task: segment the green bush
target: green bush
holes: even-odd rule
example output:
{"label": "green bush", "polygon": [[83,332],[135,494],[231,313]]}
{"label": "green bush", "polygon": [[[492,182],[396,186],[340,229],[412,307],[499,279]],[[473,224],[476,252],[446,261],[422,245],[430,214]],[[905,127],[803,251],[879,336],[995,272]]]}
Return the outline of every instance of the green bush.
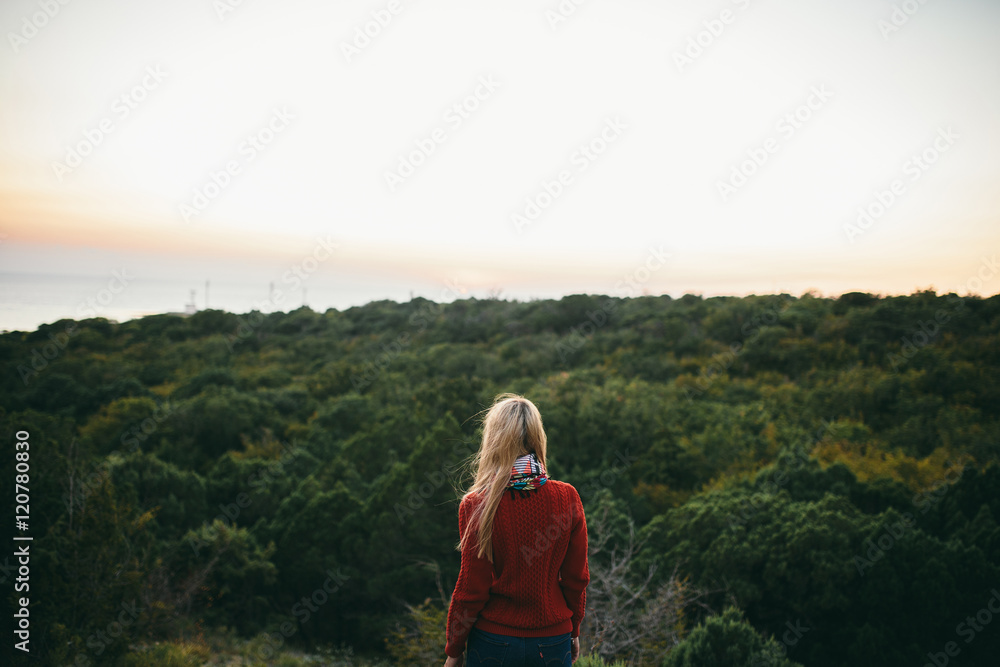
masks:
{"label": "green bush", "polygon": [[626,663],[619,661],[612,663],[608,663],[604,661],[598,656],[581,656],[575,664],[574,662],[574,667],[626,667]]}
{"label": "green bush", "polygon": [[203,644],[173,643],[157,643],[125,655],[121,662],[122,667],[197,667],[205,664],[211,656],[209,649]]}
{"label": "green bush", "polygon": [[772,639],[765,639],[743,619],[742,613],[730,606],[720,615],[710,617],[702,624],[698,626],[677,646],[667,655],[662,667],[764,667],[800,667],[802,666],[785,658],[785,647]]}

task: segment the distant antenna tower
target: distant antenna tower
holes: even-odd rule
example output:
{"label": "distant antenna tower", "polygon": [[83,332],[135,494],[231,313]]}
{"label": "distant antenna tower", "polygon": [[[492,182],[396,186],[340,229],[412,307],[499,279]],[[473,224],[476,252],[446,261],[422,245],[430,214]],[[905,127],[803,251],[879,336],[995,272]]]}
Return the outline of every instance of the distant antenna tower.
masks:
{"label": "distant antenna tower", "polygon": [[205,285],[205,309],[207,310],[209,307],[209,282],[210,281],[206,280]]}
{"label": "distant antenna tower", "polygon": [[190,302],[186,305],[185,309],[185,313],[189,315],[194,314],[197,310],[195,300],[196,290],[191,288],[190,293]]}

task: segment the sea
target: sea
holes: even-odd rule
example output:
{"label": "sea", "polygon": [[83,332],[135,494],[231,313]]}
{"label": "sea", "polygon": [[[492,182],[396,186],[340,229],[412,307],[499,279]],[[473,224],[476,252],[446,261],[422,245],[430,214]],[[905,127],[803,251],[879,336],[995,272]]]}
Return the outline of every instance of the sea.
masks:
{"label": "sea", "polygon": [[305,305],[319,313],[331,308],[340,310],[382,299],[405,302],[419,295],[440,302],[454,299],[438,284],[417,285],[371,277],[314,275],[304,280],[269,280],[265,278],[205,279],[190,277],[138,277],[111,272],[105,275],[66,275],[51,273],[20,273],[0,272],[0,331],[34,331],[41,325],[68,319],[102,317],[120,322],[160,313],[193,312],[207,308],[220,309],[239,314],[257,310],[261,312],[288,312]]}

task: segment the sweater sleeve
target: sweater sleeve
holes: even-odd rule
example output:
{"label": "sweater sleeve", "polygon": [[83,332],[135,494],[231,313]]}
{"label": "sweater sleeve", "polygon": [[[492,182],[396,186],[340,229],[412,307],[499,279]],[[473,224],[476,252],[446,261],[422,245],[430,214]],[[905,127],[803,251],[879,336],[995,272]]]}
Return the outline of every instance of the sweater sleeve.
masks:
{"label": "sweater sleeve", "polygon": [[[450,603],[447,622],[445,652],[450,657],[460,657],[465,649],[466,640],[479,613],[489,599],[489,593],[493,580],[493,565],[488,559],[477,557],[478,545],[473,527],[473,534],[468,545],[462,550],[460,571]],[[470,503],[463,500],[459,507],[459,534],[461,538],[469,527]]]}
{"label": "sweater sleeve", "polygon": [[582,502],[575,487],[571,498],[573,518],[569,544],[560,572],[560,585],[568,607],[573,612],[571,638],[579,637],[580,625],[584,616],[586,601],[586,588],[590,580],[588,560],[588,539],[586,522]]}

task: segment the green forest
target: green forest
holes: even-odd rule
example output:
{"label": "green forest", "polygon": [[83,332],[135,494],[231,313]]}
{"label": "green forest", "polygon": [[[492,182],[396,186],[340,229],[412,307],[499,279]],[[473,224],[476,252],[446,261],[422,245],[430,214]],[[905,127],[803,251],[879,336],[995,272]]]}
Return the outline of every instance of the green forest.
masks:
{"label": "green forest", "polygon": [[[0,421],[3,487],[11,490],[21,468],[30,497],[30,592],[15,592],[18,566],[12,547],[0,559],[0,577],[11,610],[30,597],[30,655],[17,650],[8,630],[5,664],[83,665],[443,665],[445,616],[459,568],[457,509],[482,428],[476,417],[501,391],[521,394],[539,406],[548,436],[549,475],[577,487],[587,512],[591,576],[579,667],[610,665],[701,666],[994,665],[1000,645],[1000,507],[1000,299],[922,291],[906,296],[785,294],[741,297],[572,295],[558,300],[379,301],[346,310],[156,315],[120,323],[101,318],[69,320],[0,335]],[[7,492],[4,507],[14,534],[15,494]]]}

